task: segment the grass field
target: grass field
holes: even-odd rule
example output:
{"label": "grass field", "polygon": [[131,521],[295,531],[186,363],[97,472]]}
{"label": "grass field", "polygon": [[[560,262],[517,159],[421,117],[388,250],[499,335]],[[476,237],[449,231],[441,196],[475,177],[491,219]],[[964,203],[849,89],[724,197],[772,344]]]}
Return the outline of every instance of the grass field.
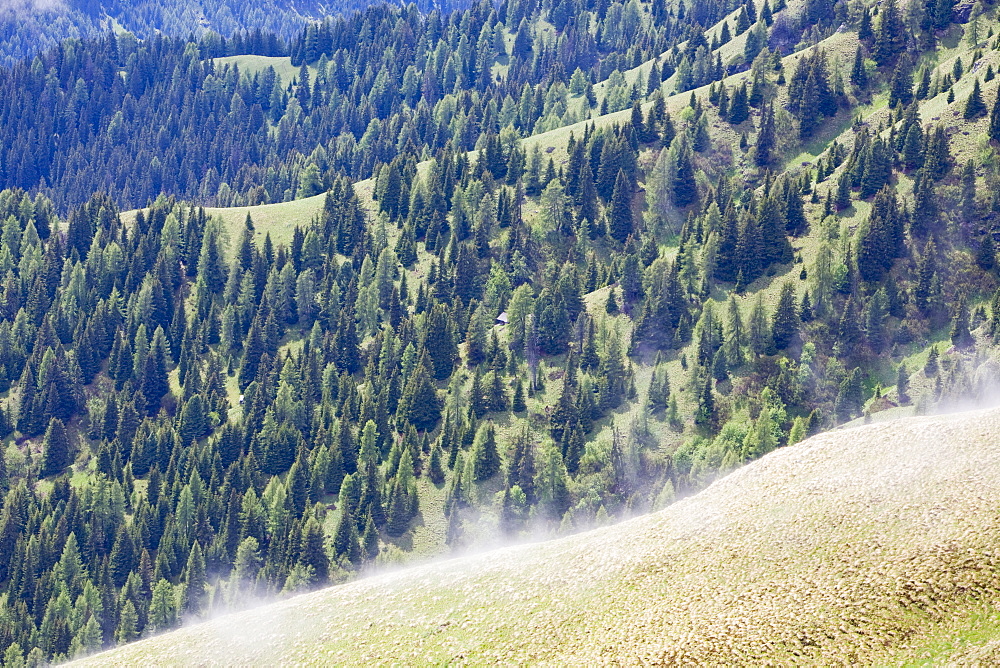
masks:
{"label": "grass field", "polygon": [[[293,65],[288,57],[274,57],[254,55],[239,55],[212,59],[218,71],[227,65],[236,65],[242,74],[253,75],[263,71],[272,66],[285,85],[298,77],[299,68]],[[310,70],[311,75],[315,73],[315,67]]]}

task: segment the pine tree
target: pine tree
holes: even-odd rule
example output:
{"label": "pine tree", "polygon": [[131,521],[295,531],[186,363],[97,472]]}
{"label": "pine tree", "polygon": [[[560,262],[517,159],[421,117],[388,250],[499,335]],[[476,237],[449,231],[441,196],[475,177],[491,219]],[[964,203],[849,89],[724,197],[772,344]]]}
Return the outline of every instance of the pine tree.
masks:
{"label": "pine tree", "polygon": [[973,89],[966,101],[964,112],[964,120],[970,120],[977,119],[987,114],[987,108],[982,98],[979,79],[977,78],[974,83]]}
{"label": "pine tree", "polygon": [[42,477],[59,474],[70,464],[70,442],[63,422],[56,418],[51,418],[43,440],[43,454],[41,470]]}
{"label": "pine tree", "polygon": [[362,557],[361,547],[355,521],[349,508],[342,506],[342,511],[335,530],[333,542],[333,552],[336,559],[347,566],[358,565]]}
{"label": "pine tree", "polygon": [[897,379],[896,383],[898,404],[905,405],[911,400],[908,394],[909,384],[909,377],[907,368],[905,362],[901,362],[897,370]]}
{"label": "pine tree", "polygon": [[862,408],[864,398],[861,372],[859,368],[854,368],[841,383],[835,403],[835,411],[840,421],[847,421],[859,414]]}
{"label": "pine tree", "polygon": [[[867,89],[869,82],[867,71],[865,65],[865,60],[863,51],[861,46],[859,45],[856,51],[850,76],[851,83],[856,86],[859,90],[863,91]],[[864,15],[867,16],[867,11]]]}
{"label": "pine tree", "polygon": [[495,429],[492,423],[487,423],[481,427],[477,433],[473,447],[474,478],[476,482],[482,482],[491,478],[500,471],[500,459],[496,444]]}
{"label": "pine tree", "polygon": [[785,350],[790,344],[798,331],[800,320],[796,308],[794,288],[791,282],[787,282],[782,285],[778,306],[773,316],[771,332],[774,347],[778,350]]}
{"label": "pine tree", "polygon": [[902,50],[905,44],[906,36],[906,30],[902,20],[901,14],[895,0],[889,0],[880,8],[880,20],[876,30],[873,51],[873,56],[880,67],[884,67],[893,61]]}
{"label": "pine tree", "polygon": [[698,397],[698,406],[695,417],[695,423],[703,427],[713,428],[716,420],[716,411],[713,393],[713,381],[711,375],[707,375]]}
{"label": "pine tree", "polygon": [[609,231],[611,236],[619,242],[624,242],[633,232],[633,217],[631,201],[632,191],[627,178],[623,170],[619,170],[615,183],[610,205],[610,220]]}
{"label": "pine tree", "polygon": [[755,163],[762,168],[773,163],[777,140],[775,126],[773,103],[769,102],[765,106],[762,115],[760,128],[755,146],[754,157]]}
{"label": "pine tree", "polygon": [[200,544],[196,539],[191,549],[184,574],[184,580],[185,584],[184,595],[185,600],[184,609],[187,613],[198,615],[205,609],[208,594],[207,587],[206,566]]}
{"label": "pine tree", "polygon": [[1000,142],[1000,95],[998,95],[990,112],[989,121],[989,127],[988,131],[990,140]]}
{"label": "pine tree", "polygon": [[686,207],[697,200],[697,189],[691,151],[687,144],[683,143],[677,154],[676,169],[673,180],[673,195],[674,203],[681,208]]}
{"label": "pine tree", "polygon": [[167,368],[165,344],[165,338],[162,328],[158,327],[154,335],[150,349],[146,357],[142,372],[142,393],[146,400],[147,415],[153,416],[159,411],[162,398],[169,393],[169,383],[167,377]]}
{"label": "pine tree", "polygon": [[969,325],[969,311],[966,297],[963,293],[959,298],[955,306],[952,321],[950,336],[952,342],[955,347],[960,349],[969,347],[974,344],[974,340],[970,332]]}
{"label": "pine tree", "polygon": [[938,361],[939,357],[937,346],[933,346],[929,353],[923,369],[925,376],[931,377],[937,374],[939,369]]}
{"label": "pine tree", "polygon": [[733,125],[740,125],[749,118],[750,111],[746,83],[744,82],[736,89],[729,106],[728,120]]}
{"label": "pine tree", "polygon": [[515,383],[514,393],[511,405],[511,411],[514,413],[520,413],[525,411],[526,407],[524,387],[522,378],[518,376]]}
{"label": "pine tree", "polygon": [[427,355],[425,350],[406,386],[400,401],[399,413],[415,427],[422,431],[429,431],[434,429],[441,417],[441,403],[428,370]]}
{"label": "pine tree", "polygon": [[324,543],[325,537],[321,526],[315,519],[310,518],[303,532],[300,554],[300,562],[304,565],[311,567],[315,575],[316,582],[321,585],[326,583],[329,577],[329,561]]}

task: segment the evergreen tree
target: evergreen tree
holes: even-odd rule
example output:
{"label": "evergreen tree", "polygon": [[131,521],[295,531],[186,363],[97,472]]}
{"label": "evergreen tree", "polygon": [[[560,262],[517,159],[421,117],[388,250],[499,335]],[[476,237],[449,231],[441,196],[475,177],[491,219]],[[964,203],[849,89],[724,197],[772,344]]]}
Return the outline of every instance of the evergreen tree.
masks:
{"label": "evergreen tree", "polygon": [[473,448],[474,478],[477,482],[487,481],[500,471],[500,457],[497,449],[495,429],[492,423],[487,423],[480,428],[476,435]]}
{"label": "evergreen tree", "polygon": [[336,559],[347,566],[355,566],[359,564],[362,558],[361,547],[355,521],[349,508],[344,505],[336,527],[333,540],[333,552]]}
{"label": "evergreen tree", "polygon": [[686,207],[697,200],[697,189],[690,147],[686,143],[682,143],[676,159],[676,168],[673,180],[673,197],[675,205],[681,208]]}
{"label": "evergreen tree", "polygon": [[774,160],[777,141],[774,116],[773,104],[769,101],[765,106],[762,113],[761,122],[754,153],[754,158],[755,162],[758,166],[763,167],[770,165]]}
{"label": "evergreen tree", "polygon": [[70,442],[63,422],[56,418],[51,418],[43,440],[43,451],[41,473],[43,477],[59,474],[70,464]]}
{"label": "evergreen tree", "polygon": [[184,609],[187,613],[198,615],[204,611],[208,600],[208,583],[206,575],[206,566],[200,543],[196,540],[192,546],[184,573]]}
{"label": "evergreen tree", "polygon": [[746,84],[744,81],[736,90],[729,105],[728,114],[728,120],[733,125],[740,125],[749,118],[750,111]]}
{"label": "evergreen tree", "polygon": [[897,398],[900,405],[906,405],[911,400],[908,394],[909,386],[909,377],[907,368],[905,363],[901,362],[897,370],[897,379],[896,383],[897,393]]}
{"label": "evergreen tree", "polygon": [[888,0],[879,10],[880,19],[875,33],[873,55],[879,66],[883,67],[894,61],[905,45],[906,37],[906,31],[900,11],[895,0]]}
{"label": "evergreen tree", "polygon": [[800,320],[796,308],[794,288],[791,282],[785,282],[782,287],[777,308],[773,317],[771,331],[774,347],[778,350],[785,350],[798,332]]}
{"label": "evergreen tree", "polygon": [[623,242],[633,233],[633,218],[631,200],[632,192],[627,178],[623,170],[619,170],[610,204],[610,222],[609,231],[611,236],[619,242]]}
{"label": "evergreen tree", "polygon": [[974,340],[970,332],[969,323],[969,311],[965,294],[961,295],[956,303],[952,319],[952,323],[950,335],[952,343],[956,348],[968,348],[974,344]]}
{"label": "evergreen tree", "polygon": [[1000,96],[997,96],[993,106],[991,109],[989,119],[989,127],[988,131],[990,140],[1000,142]]}
{"label": "evergreen tree", "polygon": [[973,89],[966,101],[964,112],[964,120],[973,120],[987,115],[987,108],[982,98],[979,79],[977,78],[974,83]]}

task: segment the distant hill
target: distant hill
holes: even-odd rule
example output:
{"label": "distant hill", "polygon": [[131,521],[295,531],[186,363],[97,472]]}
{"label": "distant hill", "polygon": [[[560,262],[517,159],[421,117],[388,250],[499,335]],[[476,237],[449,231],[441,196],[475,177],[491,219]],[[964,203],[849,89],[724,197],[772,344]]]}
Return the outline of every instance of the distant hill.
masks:
{"label": "distant hill", "polygon": [[[339,0],[332,2],[317,0],[182,0],[178,2],[163,3],[140,0],[136,2],[88,0],[13,0],[0,3],[0,64],[7,64],[25,57],[29,58],[67,38],[93,38],[109,31],[128,31],[141,38],[161,33],[176,37],[198,35],[209,30],[228,37],[240,31],[262,30],[289,39],[301,31],[308,21],[365,8],[374,3],[370,0]],[[422,0],[416,3],[422,10],[458,8],[466,3],[447,0]]]}
{"label": "distant hill", "polygon": [[1000,409],[938,417],[911,418],[823,434],[775,452],[721,479],[701,493],[657,513],[550,542],[523,545],[379,575],[186,628],[97,655],[81,663],[95,665],[369,663],[512,663],[597,664],[603,662],[736,665],[803,662],[878,664],[952,660],[993,663],[997,658],[998,621],[990,602],[998,593],[996,546],[1000,530],[993,491],[1000,485],[1000,451],[994,444],[1000,425]]}

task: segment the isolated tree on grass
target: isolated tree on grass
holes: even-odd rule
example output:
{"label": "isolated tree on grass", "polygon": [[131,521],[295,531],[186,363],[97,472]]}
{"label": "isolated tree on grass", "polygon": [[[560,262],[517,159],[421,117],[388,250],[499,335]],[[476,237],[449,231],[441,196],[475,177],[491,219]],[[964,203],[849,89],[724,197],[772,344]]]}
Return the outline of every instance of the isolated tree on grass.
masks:
{"label": "isolated tree on grass", "polygon": [[977,78],[974,83],[972,91],[967,99],[964,111],[964,120],[973,120],[987,115],[987,108],[982,98],[979,79]]}

